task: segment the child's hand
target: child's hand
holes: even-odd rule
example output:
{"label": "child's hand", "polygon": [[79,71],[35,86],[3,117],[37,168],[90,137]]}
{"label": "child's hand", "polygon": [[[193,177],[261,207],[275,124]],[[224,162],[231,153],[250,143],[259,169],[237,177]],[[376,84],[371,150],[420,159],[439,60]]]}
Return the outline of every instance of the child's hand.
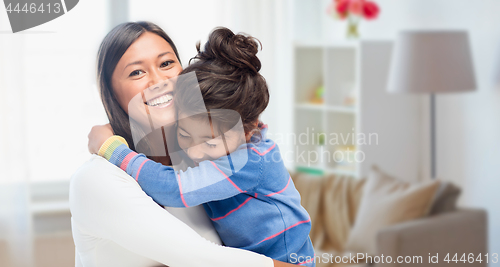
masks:
{"label": "child's hand", "polygon": [[110,137],[114,135],[113,131],[110,124],[106,124],[104,125],[99,125],[93,126],[88,136],[89,140],[88,145],[89,152],[93,154],[97,154],[100,148],[105,141]]}

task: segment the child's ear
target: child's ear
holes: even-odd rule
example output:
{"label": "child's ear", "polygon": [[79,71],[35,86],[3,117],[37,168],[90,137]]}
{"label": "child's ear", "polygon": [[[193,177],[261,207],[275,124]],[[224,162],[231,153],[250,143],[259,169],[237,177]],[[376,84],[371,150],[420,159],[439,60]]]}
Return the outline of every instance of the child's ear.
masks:
{"label": "child's ear", "polygon": [[253,129],[247,133],[245,135],[246,142],[249,143],[251,139],[251,138],[255,132],[256,128]]}

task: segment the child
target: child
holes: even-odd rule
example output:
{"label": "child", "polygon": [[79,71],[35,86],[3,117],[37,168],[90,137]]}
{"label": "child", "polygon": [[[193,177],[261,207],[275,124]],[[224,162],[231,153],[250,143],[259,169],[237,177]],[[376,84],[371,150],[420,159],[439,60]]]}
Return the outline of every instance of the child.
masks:
{"label": "child", "polygon": [[[174,99],[178,114],[177,135],[179,147],[193,162],[195,166],[184,171],[176,171],[171,167],[156,163],[129,149],[124,140],[116,136],[108,138],[99,150],[99,154],[134,177],[145,192],[161,205],[175,207],[187,207],[202,204],[225,245],[249,250],[265,255],[277,260],[313,266],[314,252],[309,236],[311,225],[309,215],[300,203],[300,196],[283,163],[277,145],[271,140],[265,138],[267,127],[257,120],[267,106],[269,95],[265,80],[259,73],[261,65],[257,56],[258,44],[254,38],[235,33],[225,28],[218,28],[211,33],[203,51],[198,50],[197,61],[185,69],[183,73],[196,75],[178,76]],[[201,92],[201,103],[197,102],[195,95]],[[196,83],[189,82],[189,77],[195,77]],[[293,259],[304,259],[299,262]]]}

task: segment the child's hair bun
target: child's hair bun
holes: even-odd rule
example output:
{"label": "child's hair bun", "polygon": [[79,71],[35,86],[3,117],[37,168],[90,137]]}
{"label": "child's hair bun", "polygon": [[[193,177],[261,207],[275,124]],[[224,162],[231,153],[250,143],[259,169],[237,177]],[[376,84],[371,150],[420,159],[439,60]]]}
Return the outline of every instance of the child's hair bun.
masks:
{"label": "child's hair bun", "polygon": [[258,51],[260,42],[255,38],[241,34],[235,34],[227,28],[223,27],[219,27],[212,31],[206,44],[203,51],[200,51],[199,43],[197,47],[199,55],[195,58],[206,60],[220,60],[230,64],[239,69],[246,69],[253,73],[258,73],[261,68],[261,63],[256,55]]}
{"label": "child's hair bun", "polygon": [[[197,44],[198,54],[190,60],[190,64],[180,74],[186,74],[192,72],[196,73],[196,78],[181,78],[185,75],[180,75],[176,83],[175,96],[176,106],[180,112],[187,112],[191,114],[201,114],[210,111],[211,121],[222,122],[232,127],[228,116],[215,112],[220,109],[233,110],[239,113],[246,134],[258,134],[257,123],[260,115],[265,109],[269,102],[269,90],[265,79],[259,72],[262,64],[256,55],[261,46],[258,40],[248,35],[242,34],[235,34],[229,29],[221,27],[213,30],[204,46],[204,50],[200,52],[200,43]],[[202,99],[192,96],[201,91]]]}

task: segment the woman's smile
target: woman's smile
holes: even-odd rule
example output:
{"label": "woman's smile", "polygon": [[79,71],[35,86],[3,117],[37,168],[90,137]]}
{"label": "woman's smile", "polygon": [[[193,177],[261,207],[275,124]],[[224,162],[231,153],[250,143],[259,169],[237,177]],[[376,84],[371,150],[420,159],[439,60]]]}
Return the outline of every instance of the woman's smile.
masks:
{"label": "woman's smile", "polygon": [[173,102],[173,92],[168,92],[164,94],[163,94],[147,101],[144,103],[150,107],[159,108],[165,108],[171,106]]}

